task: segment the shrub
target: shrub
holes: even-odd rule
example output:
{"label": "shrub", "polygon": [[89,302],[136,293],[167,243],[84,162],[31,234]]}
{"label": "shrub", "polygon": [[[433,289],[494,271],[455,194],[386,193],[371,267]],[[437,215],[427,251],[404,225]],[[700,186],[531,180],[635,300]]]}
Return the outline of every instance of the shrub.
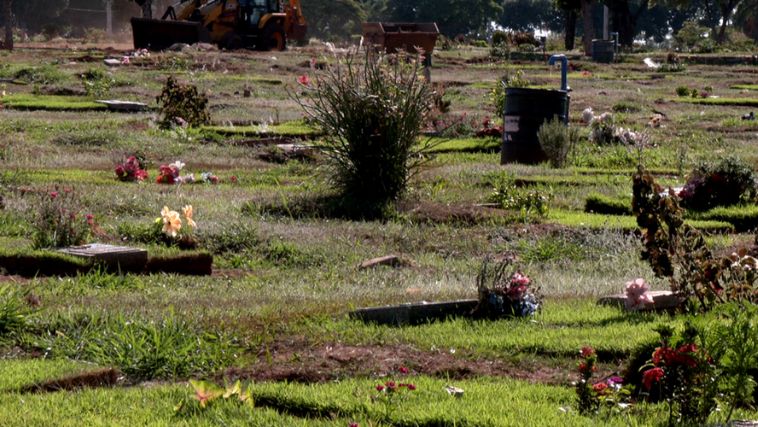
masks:
{"label": "shrub", "polygon": [[367,51],[362,61],[357,54],[351,54],[338,64],[325,70],[317,79],[313,88],[308,79],[300,79],[305,92],[297,95],[297,100],[307,115],[325,131],[326,139],[323,151],[331,167],[331,179],[342,197],[355,202],[365,216],[383,215],[382,210],[405,191],[409,179],[421,164],[421,154],[430,147],[428,143],[418,146],[417,138],[433,105],[432,87],[420,75],[422,65],[419,58],[389,57]]}
{"label": "shrub", "polygon": [[682,205],[689,209],[698,210],[707,210],[717,206],[728,206],[753,199],[756,195],[755,174],[750,166],[737,158],[730,157],[715,163],[702,163],[691,172],[685,185],[679,195],[682,201]]}
{"label": "shrub", "polygon": [[565,126],[563,122],[555,116],[553,119],[544,123],[538,130],[538,139],[541,147],[547,156],[550,163],[553,167],[560,168],[565,166],[568,158],[579,138],[579,133],[577,128]]}
{"label": "shrub", "polygon": [[695,21],[690,20],[690,21],[685,22],[681,29],[675,34],[674,39],[679,47],[686,50],[694,50],[698,44],[701,43],[708,38],[709,29],[707,27],[701,26]]}
{"label": "shrub", "polygon": [[156,99],[159,106],[159,111],[162,117],[159,123],[163,128],[169,128],[178,122],[183,122],[192,127],[204,125],[210,122],[210,115],[208,109],[208,97],[199,93],[197,87],[178,83],[173,77],[169,77],[165,85],[161,94]]}
{"label": "shrub", "polygon": [[65,247],[79,245],[85,242],[90,233],[90,227],[94,224],[92,215],[81,216],[81,208],[79,199],[71,189],[60,189],[56,186],[53,190],[42,194],[37,201],[37,211],[32,225],[33,229],[32,244],[35,249]]}
{"label": "shrub", "polygon": [[691,91],[688,87],[684,86],[680,86],[676,88],[676,94],[680,97],[688,97],[690,96],[692,92]]}
{"label": "shrub", "polygon": [[93,98],[100,98],[105,97],[109,94],[112,87],[115,83],[115,80],[112,76],[100,69],[92,68],[81,74],[82,83],[87,96]]}
{"label": "shrub", "polygon": [[505,74],[502,78],[500,84],[497,83],[491,94],[491,100],[495,107],[496,113],[499,117],[502,117],[504,113],[506,102],[506,88],[511,87],[527,87],[531,83],[525,78],[522,70],[517,70],[514,75]]}

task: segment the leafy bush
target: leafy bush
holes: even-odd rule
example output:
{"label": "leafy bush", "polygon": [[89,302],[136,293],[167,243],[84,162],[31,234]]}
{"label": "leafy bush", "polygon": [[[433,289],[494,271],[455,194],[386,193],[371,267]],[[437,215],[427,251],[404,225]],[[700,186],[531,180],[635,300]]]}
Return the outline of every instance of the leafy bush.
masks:
{"label": "leafy bush", "polygon": [[170,128],[178,122],[183,122],[192,127],[204,125],[210,123],[210,115],[208,109],[208,97],[199,93],[197,87],[178,83],[173,77],[169,77],[165,85],[161,94],[156,99],[159,106],[159,110],[162,117],[160,121],[160,125],[165,128]]}
{"label": "leafy bush", "polygon": [[550,163],[553,167],[561,168],[566,165],[569,155],[573,150],[579,139],[579,133],[576,127],[567,127],[559,118],[555,117],[551,120],[546,122],[539,128],[537,136],[541,147],[547,156]]}
{"label": "leafy bush", "polygon": [[14,78],[31,84],[44,85],[55,84],[65,79],[65,74],[58,68],[52,65],[42,65],[44,66],[24,68],[19,70],[14,74]]}
{"label": "leafy bush", "polygon": [[504,113],[506,102],[506,88],[513,87],[517,88],[520,87],[526,87],[530,85],[530,81],[525,78],[522,70],[517,70],[514,75],[507,74],[503,76],[500,83],[495,86],[490,96],[491,100],[494,105],[498,117],[502,117]]}
{"label": "leafy bush", "polygon": [[696,46],[703,43],[707,38],[710,31],[709,28],[699,25],[696,21],[690,20],[685,22],[681,29],[674,35],[675,41],[680,48],[686,50],[695,50]]}
{"label": "leafy bush", "polygon": [[680,86],[676,88],[676,94],[680,97],[689,97],[691,93],[691,91],[688,87],[684,86]]}
{"label": "leafy bush", "polygon": [[756,178],[751,166],[733,156],[714,163],[702,163],[691,172],[685,185],[679,195],[682,201],[682,205],[689,209],[698,210],[707,210],[717,206],[729,206],[753,199],[756,195]]}
{"label": "leafy bush", "polygon": [[343,198],[355,201],[365,216],[382,215],[382,210],[405,191],[409,179],[422,162],[421,154],[429,148],[429,144],[418,145],[417,138],[433,105],[432,87],[420,77],[421,61],[417,58],[389,57],[367,51],[362,60],[355,54],[350,55],[338,64],[325,70],[318,78],[314,88],[307,79],[300,79],[304,92],[297,95],[297,99],[307,115],[325,131],[326,139],[323,151],[331,167],[331,179]]}
{"label": "leafy bush", "polygon": [[81,215],[81,203],[72,189],[60,189],[56,186],[53,190],[42,194],[35,203],[37,208],[32,225],[33,226],[32,245],[35,249],[48,248],[56,248],[80,245],[89,237],[93,219],[92,215]]}

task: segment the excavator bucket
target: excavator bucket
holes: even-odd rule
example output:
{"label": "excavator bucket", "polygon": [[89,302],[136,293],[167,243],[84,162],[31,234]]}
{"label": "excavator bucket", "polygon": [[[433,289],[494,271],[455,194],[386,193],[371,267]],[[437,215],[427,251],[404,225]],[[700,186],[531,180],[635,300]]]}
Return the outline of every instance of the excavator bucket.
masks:
{"label": "excavator bucket", "polygon": [[169,20],[163,20],[139,18],[132,18],[131,21],[133,33],[133,37],[135,49],[147,49],[155,51],[164,50],[175,44],[179,43],[194,44],[200,42],[210,42],[210,36],[207,30],[203,27],[202,22]]}

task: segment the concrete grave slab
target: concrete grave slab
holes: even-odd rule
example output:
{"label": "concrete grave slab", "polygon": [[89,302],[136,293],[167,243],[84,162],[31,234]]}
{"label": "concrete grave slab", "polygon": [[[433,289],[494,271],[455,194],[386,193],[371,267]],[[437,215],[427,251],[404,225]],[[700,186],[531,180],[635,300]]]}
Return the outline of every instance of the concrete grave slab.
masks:
{"label": "concrete grave slab", "polygon": [[142,271],[147,263],[148,257],[147,250],[137,248],[96,243],[86,245],[71,247],[60,249],[60,252],[70,255],[91,260],[95,264],[101,264],[110,270],[119,271]]}

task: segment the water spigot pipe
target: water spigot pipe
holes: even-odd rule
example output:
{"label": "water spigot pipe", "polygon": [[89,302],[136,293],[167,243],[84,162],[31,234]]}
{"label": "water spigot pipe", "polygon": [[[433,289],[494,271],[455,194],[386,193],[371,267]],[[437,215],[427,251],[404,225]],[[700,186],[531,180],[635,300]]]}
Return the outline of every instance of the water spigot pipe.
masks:
{"label": "water spigot pipe", "polygon": [[556,54],[558,55],[553,55],[549,58],[548,63],[550,65],[554,65],[557,61],[561,61],[561,91],[568,91],[569,89],[567,80],[568,66],[568,60],[565,55],[561,54]]}

